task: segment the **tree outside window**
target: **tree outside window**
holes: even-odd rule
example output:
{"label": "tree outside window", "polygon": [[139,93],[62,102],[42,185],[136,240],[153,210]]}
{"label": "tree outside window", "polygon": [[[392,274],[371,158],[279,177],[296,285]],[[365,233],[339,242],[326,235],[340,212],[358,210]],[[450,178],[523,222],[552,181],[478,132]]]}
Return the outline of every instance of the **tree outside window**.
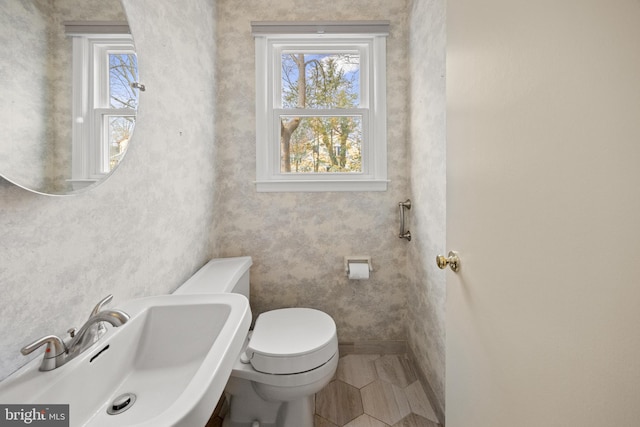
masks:
{"label": "tree outside window", "polygon": [[[317,116],[280,116],[281,172],[305,173],[310,172],[361,172],[362,126],[361,117],[352,115],[328,116],[318,114]],[[313,54],[295,53],[283,53],[282,58],[282,108],[311,109],[317,110],[328,109],[347,109],[359,107],[360,62],[358,53],[317,53]]]}

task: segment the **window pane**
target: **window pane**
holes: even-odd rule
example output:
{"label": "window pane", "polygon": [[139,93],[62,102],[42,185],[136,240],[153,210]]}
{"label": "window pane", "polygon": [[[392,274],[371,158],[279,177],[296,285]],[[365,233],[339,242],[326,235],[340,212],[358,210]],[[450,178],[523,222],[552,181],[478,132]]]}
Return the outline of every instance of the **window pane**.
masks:
{"label": "window pane", "polygon": [[358,52],[348,53],[324,53],[318,54],[287,52],[282,55],[282,108],[352,108],[360,105],[360,58]]}
{"label": "window pane", "polygon": [[135,118],[131,116],[108,116],[108,127],[109,171],[113,170],[123,158],[126,151],[133,128]]}
{"label": "window pane", "polygon": [[281,173],[293,173],[362,172],[362,116],[306,117],[280,116],[281,124],[280,144],[281,148]]}
{"label": "window pane", "polygon": [[110,104],[110,108],[137,108],[138,98],[137,90],[133,90],[131,84],[138,81],[137,62],[137,58],[135,54],[118,53],[120,54],[109,53],[109,82]]}

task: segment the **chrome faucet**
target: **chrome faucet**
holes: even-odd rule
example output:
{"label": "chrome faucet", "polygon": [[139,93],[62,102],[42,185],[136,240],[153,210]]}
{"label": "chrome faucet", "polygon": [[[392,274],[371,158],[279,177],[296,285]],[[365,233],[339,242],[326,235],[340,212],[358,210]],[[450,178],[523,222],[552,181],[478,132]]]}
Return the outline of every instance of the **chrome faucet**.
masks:
{"label": "chrome faucet", "polygon": [[129,319],[129,315],[120,310],[102,310],[102,307],[111,301],[114,296],[108,295],[95,306],[87,322],[76,332],[75,328],[69,329],[70,337],[67,343],[58,337],[53,335],[45,336],[22,348],[21,353],[26,356],[43,345],[47,345],[42,363],[40,367],[40,371],[47,371],[55,369],[63,365],[82,353],[96,342],[107,331],[102,322],[106,322],[115,327],[123,326]]}
{"label": "chrome faucet", "polygon": [[[107,322],[116,327],[122,326],[124,324],[129,320],[129,316],[125,312],[118,310],[105,310],[91,316],[83,326],[74,335],[71,340],[67,345],[67,354],[72,358],[81,353],[96,342],[102,334],[98,334],[94,331],[100,322]],[[84,339],[87,335],[90,339]]]}
{"label": "chrome faucet", "polygon": [[[101,320],[91,323],[84,333],[80,334],[74,328],[67,330],[73,340],[72,341],[74,347],[86,348],[96,342],[106,332],[106,328]],[[91,312],[87,323],[102,310],[104,306],[112,301],[113,295],[110,294],[97,303]]]}

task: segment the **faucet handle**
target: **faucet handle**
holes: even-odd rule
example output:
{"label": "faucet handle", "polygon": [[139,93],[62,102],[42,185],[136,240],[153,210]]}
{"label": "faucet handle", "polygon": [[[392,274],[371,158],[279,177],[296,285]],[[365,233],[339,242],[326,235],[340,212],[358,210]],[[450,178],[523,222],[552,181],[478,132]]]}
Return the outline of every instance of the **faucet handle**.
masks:
{"label": "faucet handle", "polygon": [[62,340],[58,337],[53,335],[49,335],[41,338],[27,345],[20,350],[23,355],[27,355],[34,351],[43,345],[47,344],[47,347],[45,351],[45,358],[52,358],[57,356],[61,354],[66,350],[65,345]]}
{"label": "faucet handle", "polygon": [[21,349],[21,353],[26,356],[38,348],[46,344],[47,346],[45,350],[43,359],[40,367],[40,371],[50,371],[62,365],[65,361],[67,348],[62,340],[58,336],[50,335],[41,338],[26,346]]}
{"label": "faucet handle", "polygon": [[102,310],[103,306],[104,306],[109,303],[110,303],[113,298],[113,294],[109,294],[109,295],[105,297],[99,302],[97,304],[93,309],[90,316],[91,317],[95,315]]}

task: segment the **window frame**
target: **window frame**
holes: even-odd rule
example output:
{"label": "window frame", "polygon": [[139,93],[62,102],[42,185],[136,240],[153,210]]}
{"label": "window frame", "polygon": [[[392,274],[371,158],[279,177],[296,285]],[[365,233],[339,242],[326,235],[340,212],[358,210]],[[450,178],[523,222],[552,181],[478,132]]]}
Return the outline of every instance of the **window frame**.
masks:
{"label": "window frame", "polygon": [[[386,69],[386,37],[388,33],[388,21],[359,21],[340,23],[298,23],[266,22],[252,23],[253,33],[255,38],[256,72],[256,187],[258,192],[362,191],[387,191]],[[362,172],[338,172],[306,173],[281,172],[280,159],[280,115],[303,117],[323,117],[360,116],[362,120]],[[360,55],[360,105],[356,108],[334,109],[282,108],[281,60],[283,51],[337,53],[357,51]]]}
{"label": "window frame", "polygon": [[136,116],[136,110],[131,108],[111,108],[109,100],[109,54],[136,54],[132,35],[119,33],[111,34],[76,33],[72,35],[73,62],[72,127],[72,177],[69,181],[77,188],[92,184],[111,173],[108,134],[107,123],[110,117]]}

